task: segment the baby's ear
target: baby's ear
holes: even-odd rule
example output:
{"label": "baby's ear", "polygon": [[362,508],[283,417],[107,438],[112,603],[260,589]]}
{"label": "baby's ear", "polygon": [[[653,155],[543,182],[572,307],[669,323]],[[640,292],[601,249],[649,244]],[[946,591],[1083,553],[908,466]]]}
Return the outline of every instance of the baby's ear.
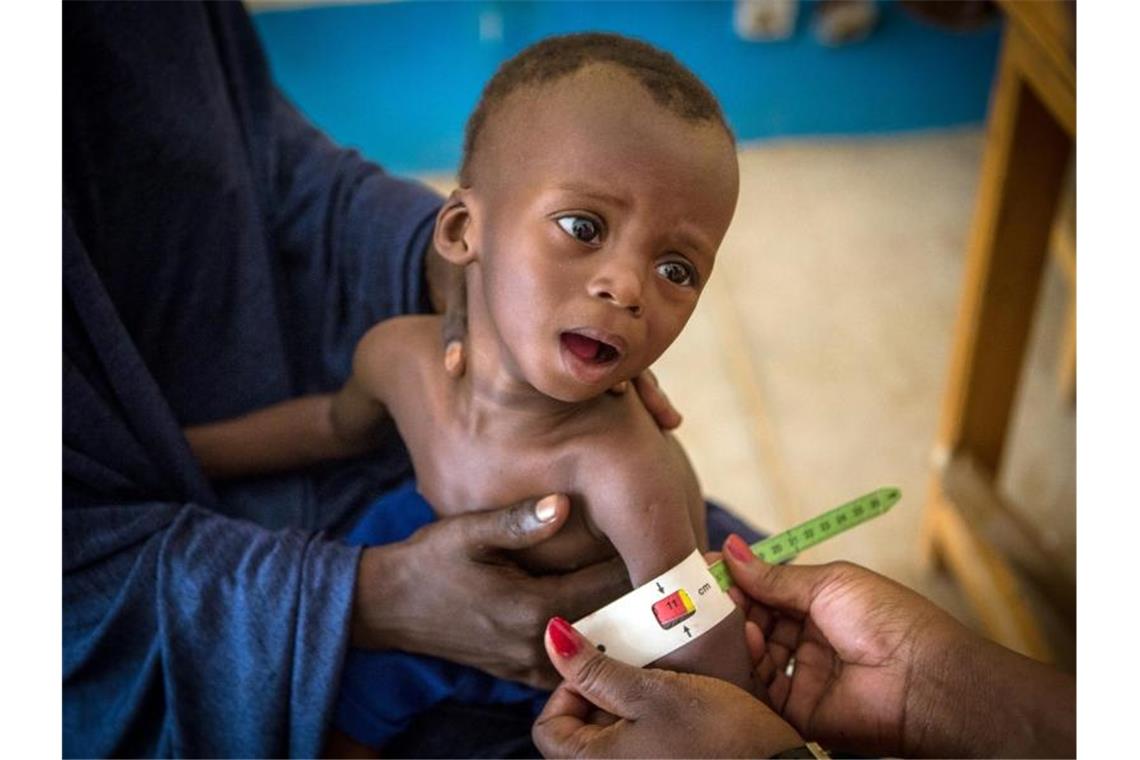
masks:
{"label": "baby's ear", "polygon": [[457,266],[464,266],[475,259],[475,252],[468,242],[471,225],[471,213],[468,207],[466,192],[462,189],[456,189],[450,195],[438,213],[434,231],[433,244],[442,257]]}

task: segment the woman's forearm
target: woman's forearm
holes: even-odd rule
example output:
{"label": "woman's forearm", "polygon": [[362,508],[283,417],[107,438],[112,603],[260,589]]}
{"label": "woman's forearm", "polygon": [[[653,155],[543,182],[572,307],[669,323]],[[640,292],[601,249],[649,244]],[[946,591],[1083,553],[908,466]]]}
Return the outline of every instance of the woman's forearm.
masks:
{"label": "woman's forearm", "polygon": [[919,671],[912,685],[907,734],[922,737],[915,746],[905,748],[906,753],[920,756],[995,757],[1074,757],[1076,752],[1076,683],[1073,677],[966,631],[942,648],[943,655],[937,665]]}
{"label": "woman's forearm", "polygon": [[1007,757],[1076,757],[1076,678],[986,640],[981,646],[990,651],[983,669],[979,664],[978,677],[988,674],[990,683],[982,689],[982,702],[988,705],[990,715],[999,719],[990,723],[997,733],[992,755]]}

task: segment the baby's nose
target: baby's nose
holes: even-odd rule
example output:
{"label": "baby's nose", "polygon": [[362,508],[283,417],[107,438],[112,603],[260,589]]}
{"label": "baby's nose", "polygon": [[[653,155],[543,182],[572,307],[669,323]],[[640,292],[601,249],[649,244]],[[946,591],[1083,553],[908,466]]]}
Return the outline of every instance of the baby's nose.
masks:
{"label": "baby's nose", "polygon": [[616,306],[629,310],[633,316],[640,316],[643,309],[643,285],[641,277],[629,267],[614,264],[598,274],[590,284],[589,291],[592,296],[609,302]]}

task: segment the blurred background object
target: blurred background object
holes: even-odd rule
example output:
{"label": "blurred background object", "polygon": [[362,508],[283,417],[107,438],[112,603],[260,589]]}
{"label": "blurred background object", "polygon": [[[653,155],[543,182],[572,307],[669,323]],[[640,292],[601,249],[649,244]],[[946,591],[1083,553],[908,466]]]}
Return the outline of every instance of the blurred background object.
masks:
{"label": "blurred background object", "polygon": [[798,0],[735,0],[734,22],[736,32],[742,39],[754,41],[767,41],[787,39],[794,33],[798,9]]}
{"label": "blurred background object", "polygon": [[999,13],[995,4],[989,0],[900,0],[900,4],[910,13],[940,27],[961,31],[973,30],[986,26],[995,20]]}
{"label": "blurred background object", "polygon": [[879,3],[874,34],[862,43],[834,48],[818,44],[811,23],[824,4],[801,0],[792,36],[778,42],[752,42],[741,38],[734,27],[734,4],[727,2],[482,2],[404,2],[304,5],[295,3],[255,13],[254,20],[280,85],[320,127],[394,171],[405,172],[449,172],[458,164],[464,124],[484,84],[502,61],[545,35],[598,29],[636,36],[672,52],[704,80],[717,95],[738,138],[744,143],[783,137],[872,135],[982,123],[1001,38],[999,23],[966,33],[949,31],[914,16],[897,3]]}
{"label": "blurred background object", "polygon": [[813,21],[814,34],[817,40],[825,45],[836,46],[854,43],[867,38],[874,30],[878,17],[878,4],[872,0],[820,0]]}
{"label": "blurred background object", "polygon": [[959,496],[974,505],[961,519],[970,529],[968,545],[986,547],[963,567],[987,569],[993,556],[1001,557],[1013,591],[1030,607],[1048,656],[1064,667],[1075,667],[1075,410],[1070,389],[1075,382],[1075,313],[1068,283],[1075,281],[1074,213],[1064,211],[1024,222],[1029,236],[1050,241],[1055,254],[1011,278],[1029,315],[1009,408],[999,470],[977,457],[942,455],[932,476],[932,443],[945,443],[948,386],[965,285],[978,281],[966,259],[986,183],[1000,187],[1002,179],[982,174],[987,109],[1007,20],[991,3],[874,2],[874,24],[861,42],[834,47],[819,44],[811,21],[826,7],[816,2],[766,3],[792,17],[768,17],[769,35],[756,42],[741,34],[740,2],[543,3],[482,1],[467,3],[249,4],[275,74],[284,91],[324,130],[395,172],[413,173],[445,193],[453,186],[464,122],[498,63],[544,35],[600,29],[636,36],[667,49],[695,71],[717,95],[740,142],[741,194],[737,212],[693,321],[657,366],[662,381],[687,418],[679,432],[707,493],[760,527],[775,531],[882,484],[902,487],[904,500],[890,515],[805,553],[804,561],[850,559],[885,573],[930,596],[966,623],[995,636],[991,605],[977,595],[977,581],[932,547],[925,503],[947,474]]}

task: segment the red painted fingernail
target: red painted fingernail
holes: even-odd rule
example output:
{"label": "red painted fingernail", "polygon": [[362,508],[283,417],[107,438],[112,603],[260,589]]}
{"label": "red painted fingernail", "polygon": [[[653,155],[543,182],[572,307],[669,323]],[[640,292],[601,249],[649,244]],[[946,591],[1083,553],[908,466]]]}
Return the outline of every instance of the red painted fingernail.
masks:
{"label": "red painted fingernail", "polygon": [[731,534],[725,544],[726,550],[737,560],[743,563],[751,563],[755,558],[747,544],[737,534]]}
{"label": "red painted fingernail", "polygon": [[564,619],[560,617],[553,617],[548,624],[548,633],[556,652],[563,658],[573,657],[579,651],[580,645],[578,635],[571,625]]}

